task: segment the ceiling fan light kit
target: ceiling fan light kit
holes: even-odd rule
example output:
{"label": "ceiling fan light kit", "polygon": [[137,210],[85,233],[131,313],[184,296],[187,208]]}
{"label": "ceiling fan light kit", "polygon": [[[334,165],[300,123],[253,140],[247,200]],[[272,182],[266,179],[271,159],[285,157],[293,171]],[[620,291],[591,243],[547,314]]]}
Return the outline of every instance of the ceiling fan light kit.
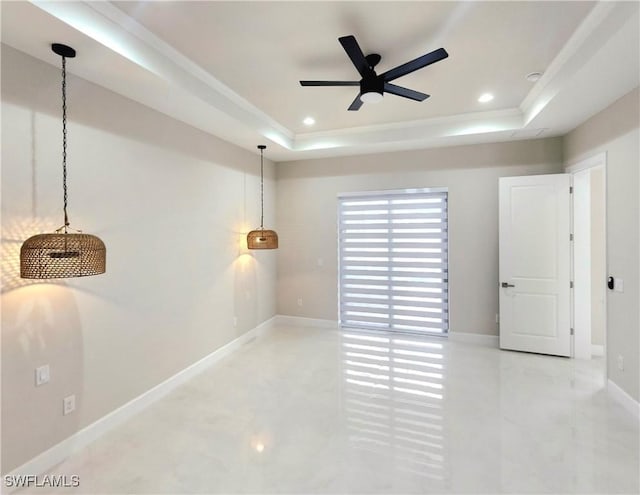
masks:
{"label": "ceiling fan light kit", "polygon": [[378,75],[375,70],[375,66],[380,62],[381,56],[375,53],[365,56],[354,36],[350,35],[338,38],[341,44],[361,77],[361,81],[314,81],[308,80],[300,81],[301,86],[360,86],[360,91],[348,109],[350,111],[358,111],[364,102],[373,103],[381,101],[385,92],[416,101],[423,101],[431,95],[392,84],[391,81],[449,57],[444,47],[438,49]]}
{"label": "ceiling fan light kit", "polygon": [[62,112],[63,146],[63,197],[64,225],[52,233],[39,234],[31,237],[22,244],[20,252],[20,277],[28,279],[48,279],[82,277],[105,273],[106,268],[106,248],[102,240],[95,236],[79,232],[69,233],[70,226],[67,210],[68,197],[67,192],[67,167],[66,163],[67,155],[66,100],[66,58],[73,58],[76,54],[74,49],[66,45],[56,43],[51,46],[52,51],[62,57]]}
{"label": "ceiling fan light kit", "polygon": [[376,78],[369,78],[361,80],[360,85],[360,97],[361,101],[368,103],[377,103],[383,100],[384,87],[384,83],[381,78],[374,77]]}

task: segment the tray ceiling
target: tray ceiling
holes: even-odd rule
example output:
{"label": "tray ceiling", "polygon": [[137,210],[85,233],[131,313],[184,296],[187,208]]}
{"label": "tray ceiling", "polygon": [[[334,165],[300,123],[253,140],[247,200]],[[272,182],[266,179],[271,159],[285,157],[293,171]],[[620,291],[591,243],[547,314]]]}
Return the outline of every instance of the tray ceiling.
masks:
{"label": "tray ceiling", "polygon": [[[605,2],[178,2],[2,2],[2,42],[56,65],[46,45],[55,41],[72,44],[79,50],[71,72],[213,134],[252,150],[259,141],[270,143],[270,158],[280,160],[558,135],[563,134],[638,85],[640,69],[638,3]],[[450,53],[449,58],[393,82],[432,95],[424,103],[387,95],[379,104],[365,104],[358,113],[346,111],[358,90],[353,87],[300,87],[300,79],[355,80],[360,79],[339,42],[337,37],[354,34],[365,53],[380,53],[379,73],[442,46]],[[538,82],[527,81],[526,74],[536,71],[544,73]],[[487,91],[495,96],[489,103],[478,103],[478,97]],[[303,125],[304,117],[314,117],[314,126]]]}

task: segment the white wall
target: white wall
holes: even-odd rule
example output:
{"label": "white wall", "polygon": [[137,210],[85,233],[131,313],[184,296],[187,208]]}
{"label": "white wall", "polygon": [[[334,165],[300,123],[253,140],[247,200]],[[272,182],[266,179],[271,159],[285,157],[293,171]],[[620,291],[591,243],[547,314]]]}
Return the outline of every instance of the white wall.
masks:
{"label": "white wall", "polygon": [[[607,267],[608,274],[624,280],[624,292],[607,291],[607,355],[608,377],[638,402],[640,398],[640,324],[638,310],[640,303],[639,280],[639,190],[638,186],[640,162],[640,89],[636,88],[604,110],[591,118],[567,135],[564,140],[564,153],[566,162],[570,164],[604,151],[607,155],[606,182]],[[617,369],[618,356],[623,356],[624,370]]]}
{"label": "white wall", "polygon": [[[495,316],[498,311],[498,177],[562,172],[562,144],[559,138],[540,140],[478,145],[281,163],[277,164],[277,211],[281,248],[278,253],[278,292],[277,309],[279,314],[337,320],[337,194],[346,192],[421,187],[449,187],[449,233],[450,331],[490,334],[498,334]],[[297,305],[298,297],[302,299],[302,308]],[[322,259],[324,266],[319,266],[318,259]]]}
{"label": "white wall", "polygon": [[[107,245],[107,271],[106,275],[44,283],[19,279],[19,249],[22,242],[35,233],[51,231],[62,225],[60,88],[60,70],[3,45],[2,62],[2,473],[9,471],[274,315],[276,263],[274,251],[248,253],[242,247],[243,234],[259,224],[259,154],[245,151],[78,78],[69,75],[69,212],[72,226],[100,236]],[[275,228],[275,192],[273,164],[266,161],[266,220]],[[51,383],[34,388],[34,367],[45,364],[51,365]],[[77,412],[62,417],[62,398],[76,393]]]}

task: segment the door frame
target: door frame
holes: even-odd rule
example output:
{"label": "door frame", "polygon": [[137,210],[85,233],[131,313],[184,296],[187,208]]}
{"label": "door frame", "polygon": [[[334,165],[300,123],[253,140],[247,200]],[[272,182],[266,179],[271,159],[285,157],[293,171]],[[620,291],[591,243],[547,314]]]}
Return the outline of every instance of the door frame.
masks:
{"label": "door frame", "polygon": [[[603,172],[604,224],[605,222],[604,257],[605,274],[608,273],[608,235],[607,212],[607,153],[605,151],[578,158],[565,165],[565,172],[572,175],[572,179],[575,174],[598,167],[602,168]],[[605,384],[608,377],[607,364],[608,336],[608,300],[605,296],[604,301],[604,351],[603,355],[604,361],[604,374]],[[576,303],[575,298],[575,291],[572,291],[571,308],[571,323],[574,324]],[[575,272],[574,253],[574,242],[571,245],[571,255],[572,277]],[[572,197],[571,208],[572,206],[571,217],[572,232],[575,234],[574,230],[574,197]],[[578,336],[574,335],[574,339]]]}

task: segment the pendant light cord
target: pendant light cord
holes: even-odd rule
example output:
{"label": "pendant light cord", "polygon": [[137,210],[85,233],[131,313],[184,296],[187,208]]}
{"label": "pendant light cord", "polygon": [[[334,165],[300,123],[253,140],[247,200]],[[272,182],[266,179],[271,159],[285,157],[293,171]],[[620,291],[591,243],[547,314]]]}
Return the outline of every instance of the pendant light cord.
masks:
{"label": "pendant light cord", "polygon": [[264,191],[263,169],[263,151],[265,151],[261,148],[260,150],[261,154],[261,230],[264,230],[263,226],[264,210],[264,195],[263,191]]}
{"label": "pendant light cord", "polygon": [[67,234],[69,224],[67,209],[68,203],[67,180],[67,167],[66,163],[67,155],[67,129],[66,124],[67,118],[66,113],[67,109],[66,100],[66,57],[62,56],[62,112],[63,134],[63,192],[64,214],[64,230]]}

